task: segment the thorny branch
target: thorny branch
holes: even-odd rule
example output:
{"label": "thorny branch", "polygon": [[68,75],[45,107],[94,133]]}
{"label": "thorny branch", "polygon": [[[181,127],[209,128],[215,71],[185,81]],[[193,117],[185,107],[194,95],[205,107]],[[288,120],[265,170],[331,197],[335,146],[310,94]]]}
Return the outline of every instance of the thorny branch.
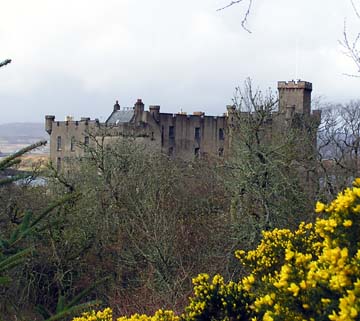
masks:
{"label": "thorny branch", "polygon": [[[247,8],[242,20],[241,23],[242,28],[246,30],[249,33],[251,33],[251,31],[247,26],[248,18],[250,14],[253,0],[247,0],[248,2]],[[237,4],[244,2],[246,0],[233,0],[227,5],[218,9],[217,10],[217,11],[221,11],[230,7]]]}

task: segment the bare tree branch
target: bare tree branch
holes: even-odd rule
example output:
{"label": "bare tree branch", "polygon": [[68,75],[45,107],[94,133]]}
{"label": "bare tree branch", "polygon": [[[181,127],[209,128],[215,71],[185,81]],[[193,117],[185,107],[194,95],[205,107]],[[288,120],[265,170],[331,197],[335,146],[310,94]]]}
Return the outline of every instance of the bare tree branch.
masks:
{"label": "bare tree branch", "polygon": [[[251,31],[247,26],[248,18],[250,14],[253,0],[248,0],[248,3],[246,11],[241,22],[241,27],[249,33],[251,33]],[[237,4],[244,2],[244,0],[234,0],[236,1],[232,1],[227,5],[218,9],[217,10],[217,11],[221,11],[230,7]]]}
{"label": "bare tree branch", "polygon": [[0,62],[0,67],[2,67],[10,63],[11,63],[11,59],[7,59],[2,62]]}
{"label": "bare tree branch", "polygon": [[358,10],[356,6],[355,5],[354,1],[352,0],[350,0],[354,11],[358,18],[360,19],[360,15]]}
{"label": "bare tree branch", "polygon": [[[359,48],[360,36],[360,32],[359,32],[353,37],[351,37],[348,31],[346,21],[345,19],[344,23],[343,36],[343,40],[339,41],[340,44],[345,50],[344,54],[350,58],[355,64],[357,69],[357,72],[360,73],[360,52]],[[360,14],[358,9],[355,4],[354,0],[350,0],[354,12],[357,18],[360,20]],[[345,73],[345,75],[352,77],[360,77],[358,76],[353,74],[349,74]]]}

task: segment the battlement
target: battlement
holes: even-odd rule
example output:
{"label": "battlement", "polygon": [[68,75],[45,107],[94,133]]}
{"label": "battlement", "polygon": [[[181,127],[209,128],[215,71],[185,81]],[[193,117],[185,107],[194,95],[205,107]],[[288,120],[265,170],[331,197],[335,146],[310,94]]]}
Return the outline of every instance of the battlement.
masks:
{"label": "battlement", "polygon": [[278,90],[285,89],[299,89],[312,90],[312,83],[304,81],[299,80],[297,81],[291,80],[293,81],[278,81]]}
{"label": "battlement", "polygon": [[288,82],[284,81],[278,81],[279,101],[279,111],[286,114],[293,113],[289,109],[293,108],[295,113],[300,113],[310,115],[311,111],[311,101],[312,83],[300,80],[296,81],[293,80]]}
{"label": "battlement", "polygon": [[[171,157],[177,157],[185,159],[192,159],[201,155],[213,155],[222,157],[228,153],[231,143],[231,131],[237,128],[237,124],[259,120],[259,112],[239,112],[234,104],[226,106],[226,112],[220,116],[214,116],[208,115],[198,109],[188,113],[182,110],[176,113],[162,113],[159,105],[149,105],[147,111],[142,100],[137,98],[133,107],[120,107],[119,100],[115,102],[110,116],[103,122],[85,117],[75,121],[70,115],[63,121],[59,121],[52,115],[45,116],[45,129],[51,136],[51,144],[50,151],[52,160],[60,165],[62,159],[80,156],[84,153],[74,142],[79,142],[84,145],[89,144],[89,138],[98,135],[105,135],[111,137],[133,137],[137,141],[151,147],[151,149],[161,151]],[[270,138],[275,133],[281,132],[287,126],[298,126],[304,122],[309,120],[315,125],[320,123],[321,114],[318,110],[311,112],[311,99],[312,85],[309,81],[278,81],[279,99],[279,107],[276,112],[269,113],[263,121],[262,132]]]}

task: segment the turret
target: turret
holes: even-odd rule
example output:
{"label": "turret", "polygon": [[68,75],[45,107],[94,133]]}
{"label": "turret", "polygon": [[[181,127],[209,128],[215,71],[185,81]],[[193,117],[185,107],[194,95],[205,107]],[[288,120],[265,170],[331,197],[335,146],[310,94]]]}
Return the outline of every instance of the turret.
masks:
{"label": "turret", "polygon": [[45,118],[45,129],[48,134],[51,135],[52,129],[52,125],[55,119],[55,116],[53,115],[46,115]]}
{"label": "turret", "polygon": [[305,114],[309,115],[311,111],[311,101],[312,83],[304,81],[290,81],[289,82],[281,81],[278,82],[279,100],[279,112],[288,114],[287,116],[293,112],[298,113]]}
{"label": "turret", "polygon": [[157,122],[160,120],[160,106],[158,105],[150,105],[149,108],[150,113]]}

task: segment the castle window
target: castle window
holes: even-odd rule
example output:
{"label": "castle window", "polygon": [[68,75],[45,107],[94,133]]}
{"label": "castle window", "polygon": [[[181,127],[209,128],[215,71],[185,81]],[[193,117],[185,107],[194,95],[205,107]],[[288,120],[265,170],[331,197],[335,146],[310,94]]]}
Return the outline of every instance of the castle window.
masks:
{"label": "castle window", "polygon": [[201,128],[197,127],[195,129],[195,139],[198,140],[200,139],[200,129]]}
{"label": "castle window", "polygon": [[161,146],[165,145],[164,144],[164,126],[162,126],[161,133]]}
{"label": "castle window", "polygon": [[224,149],[223,148],[219,148],[218,153],[219,156],[222,157],[223,157],[224,153]]}
{"label": "castle window", "polygon": [[198,158],[200,157],[200,148],[195,148],[194,153],[195,157]]}
{"label": "castle window", "polygon": [[60,171],[61,169],[61,159],[59,156],[57,159],[57,165],[56,163],[57,167],[57,171]]}
{"label": "castle window", "polygon": [[89,136],[85,136],[84,143],[85,146],[88,146],[89,144]]}
{"label": "castle window", "polygon": [[175,137],[175,133],[174,126],[169,126],[169,139],[174,139]]}
{"label": "castle window", "polygon": [[70,149],[71,151],[75,151],[75,138],[73,135],[71,138],[70,145]]}
{"label": "castle window", "polygon": [[219,130],[219,140],[224,140],[224,130],[225,129],[221,128]]}
{"label": "castle window", "polygon": [[62,145],[62,141],[61,136],[58,136],[57,139],[57,150],[60,151],[61,151]]}

